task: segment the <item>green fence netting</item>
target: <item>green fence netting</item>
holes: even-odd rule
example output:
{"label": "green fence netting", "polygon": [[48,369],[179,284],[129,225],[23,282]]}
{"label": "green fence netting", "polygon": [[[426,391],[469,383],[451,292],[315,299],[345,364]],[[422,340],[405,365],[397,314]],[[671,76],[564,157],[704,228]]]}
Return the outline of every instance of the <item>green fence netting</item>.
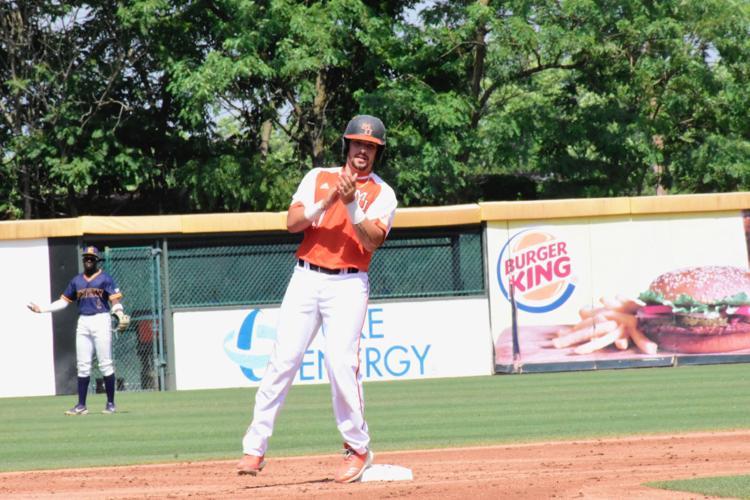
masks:
{"label": "green fence netting", "polygon": [[[197,246],[186,248],[170,249],[168,253],[170,291],[169,301],[173,309],[217,306],[271,304],[280,303],[296,261],[294,256],[298,243],[261,243],[213,246]],[[459,296],[483,294],[485,289],[481,230],[432,234],[409,234],[391,236],[375,254],[370,269],[371,299]]]}

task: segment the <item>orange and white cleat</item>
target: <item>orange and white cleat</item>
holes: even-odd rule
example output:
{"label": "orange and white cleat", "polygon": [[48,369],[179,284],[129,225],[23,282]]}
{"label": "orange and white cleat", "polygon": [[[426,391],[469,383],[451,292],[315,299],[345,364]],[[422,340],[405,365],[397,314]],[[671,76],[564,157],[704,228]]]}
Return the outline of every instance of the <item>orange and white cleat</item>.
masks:
{"label": "orange and white cleat", "polygon": [[368,449],[365,453],[359,454],[354,451],[348,444],[345,443],[343,463],[336,476],[335,481],[339,483],[350,483],[359,480],[366,469],[371,465],[374,458],[374,453]]}
{"label": "orange and white cleat", "polygon": [[245,454],[237,465],[238,474],[243,475],[250,475],[255,476],[262,471],[266,464],[264,456],[260,456]]}

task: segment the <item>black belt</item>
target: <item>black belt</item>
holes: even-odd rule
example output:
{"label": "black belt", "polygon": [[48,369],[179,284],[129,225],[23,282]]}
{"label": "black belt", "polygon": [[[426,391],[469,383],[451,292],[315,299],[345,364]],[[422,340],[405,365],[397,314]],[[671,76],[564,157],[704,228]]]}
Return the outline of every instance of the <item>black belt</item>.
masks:
{"label": "black belt", "polygon": [[307,262],[302,259],[298,259],[298,267],[308,268],[314,271],[319,272],[330,275],[347,274],[351,274],[360,273],[359,269],[351,267],[347,268],[339,269],[334,269],[323,267]]}

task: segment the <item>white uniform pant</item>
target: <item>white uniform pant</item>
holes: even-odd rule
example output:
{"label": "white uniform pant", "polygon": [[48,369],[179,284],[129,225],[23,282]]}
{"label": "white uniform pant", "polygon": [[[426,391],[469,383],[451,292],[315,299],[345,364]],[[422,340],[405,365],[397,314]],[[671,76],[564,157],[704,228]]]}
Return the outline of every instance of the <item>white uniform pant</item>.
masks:
{"label": "white uniform pant", "polygon": [[77,323],[76,338],[77,372],[78,377],[86,377],[90,376],[92,365],[92,358],[95,351],[97,357],[99,369],[104,376],[108,376],[114,373],[114,365],[112,357],[112,331],[110,314],[106,312],[93,315],[80,315]]}
{"label": "white uniform pant", "polygon": [[367,310],[369,282],[367,273],[330,275],[296,266],[281,305],[276,342],[263,378],[256,394],[253,420],[243,439],[244,454],[264,455],[277,417],[290,387],[300,367],[305,352],[322,323],[325,365],[331,387],[335,420],[344,442],[357,452],[362,454],[368,447],[370,439],[364,413],[362,378],[359,362],[359,350],[362,328]]}

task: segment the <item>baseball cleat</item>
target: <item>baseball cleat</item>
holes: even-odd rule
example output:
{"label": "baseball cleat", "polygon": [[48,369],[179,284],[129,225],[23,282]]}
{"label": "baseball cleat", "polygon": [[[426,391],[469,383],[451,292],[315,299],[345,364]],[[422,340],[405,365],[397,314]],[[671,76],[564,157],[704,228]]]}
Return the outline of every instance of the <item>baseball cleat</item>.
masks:
{"label": "baseball cleat", "polygon": [[335,481],[341,483],[350,483],[360,479],[365,470],[370,466],[374,458],[373,452],[368,449],[365,453],[361,454],[357,453],[346,444],[345,445],[343,463],[336,476]]}
{"label": "baseball cleat", "polygon": [[114,403],[108,402],[107,402],[105,407],[102,411],[103,414],[112,414],[116,413],[116,407]]}
{"label": "baseball cleat", "polygon": [[82,405],[79,404],[70,409],[65,412],[65,415],[72,416],[76,416],[89,414],[87,409],[86,406]]}
{"label": "baseball cleat", "polygon": [[255,476],[265,467],[266,463],[264,456],[260,456],[245,454],[237,465],[238,474],[243,475],[250,475]]}

